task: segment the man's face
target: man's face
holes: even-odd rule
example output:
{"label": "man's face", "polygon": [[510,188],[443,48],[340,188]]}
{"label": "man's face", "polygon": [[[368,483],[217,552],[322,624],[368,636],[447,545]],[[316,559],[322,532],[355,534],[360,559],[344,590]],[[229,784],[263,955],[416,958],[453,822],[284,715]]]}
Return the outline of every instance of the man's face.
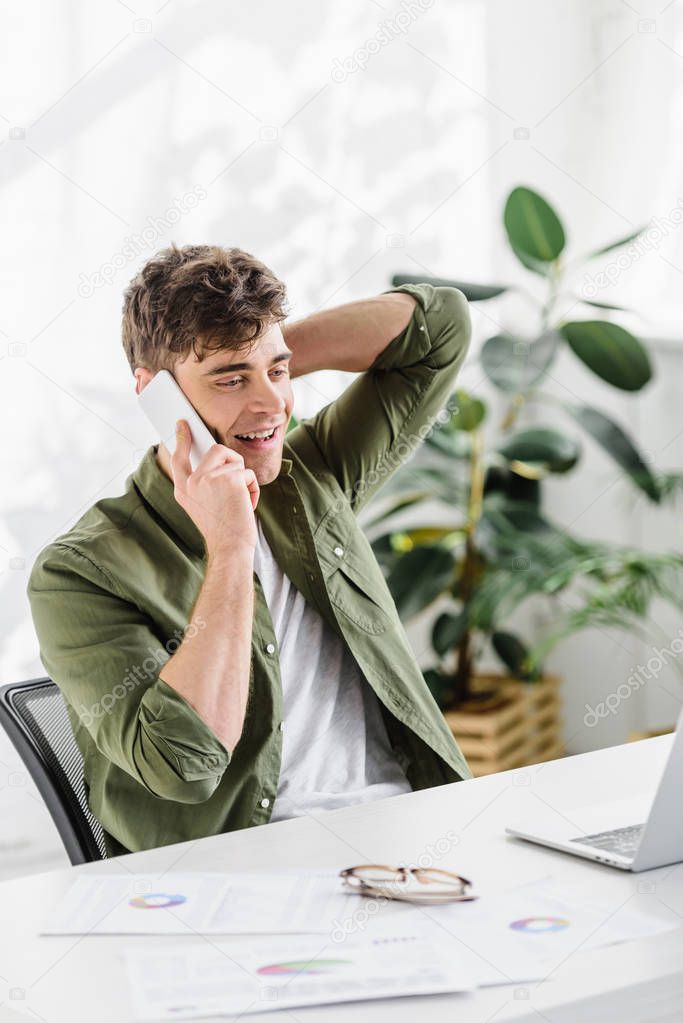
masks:
{"label": "man's face", "polygon": [[[173,374],[180,387],[218,442],[242,455],[246,467],[253,470],[260,485],[267,485],[278,476],[281,465],[284,436],[293,410],[294,399],[288,366],[291,351],[287,348],[279,324],[273,324],[266,329],[249,350],[232,351],[227,349],[212,352],[199,362],[193,352],[174,365]],[[248,439],[245,434],[272,432],[271,437]]]}

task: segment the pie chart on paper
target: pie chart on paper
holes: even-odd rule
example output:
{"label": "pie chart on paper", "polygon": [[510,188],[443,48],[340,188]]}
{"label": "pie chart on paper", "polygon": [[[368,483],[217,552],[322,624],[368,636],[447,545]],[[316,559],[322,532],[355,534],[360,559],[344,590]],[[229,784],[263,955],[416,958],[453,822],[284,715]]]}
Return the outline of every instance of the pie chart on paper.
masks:
{"label": "pie chart on paper", "polygon": [[296,960],[270,964],[258,968],[257,973],[264,976],[302,974],[308,974],[312,975],[336,972],[338,968],[352,964],[352,960],[334,959],[323,959],[309,960]]}
{"label": "pie chart on paper", "polygon": [[135,896],[129,900],[129,904],[132,908],[145,909],[151,909],[168,908],[182,904],[186,901],[186,896],[178,894],[152,893]]}
{"label": "pie chart on paper", "polygon": [[544,933],[563,930],[569,926],[570,922],[568,919],[558,917],[529,917],[513,921],[509,925],[511,929],[528,933]]}

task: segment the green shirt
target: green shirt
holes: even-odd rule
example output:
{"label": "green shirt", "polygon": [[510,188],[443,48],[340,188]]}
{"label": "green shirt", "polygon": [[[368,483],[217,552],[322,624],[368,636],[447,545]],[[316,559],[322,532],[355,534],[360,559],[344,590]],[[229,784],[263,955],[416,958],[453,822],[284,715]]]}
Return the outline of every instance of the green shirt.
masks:
{"label": "green shirt", "polygon": [[[254,574],[255,594],[248,704],[241,738],[231,754],[189,703],[158,676],[182,640],[203,581],[207,556],[202,535],[174,497],[172,483],[156,463],[156,445],[149,448],[120,496],[98,500],[73,526],[38,553],[27,588],[44,670],[60,686],[83,759],[88,803],[105,830],[109,853],[140,850],[267,823],[278,788],[282,738],[282,698],[276,636],[258,576]],[[450,397],[472,333],[467,301],[459,289],[421,284],[397,287],[418,299],[409,324],[339,398],[286,434],[280,474],[262,490],[256,512],[276,561],[290,580],[347,644],[379,700],[392,747],[414,790],[472,777],[470,771],[425,683],[373,551],[355,516],[421,441]]]}

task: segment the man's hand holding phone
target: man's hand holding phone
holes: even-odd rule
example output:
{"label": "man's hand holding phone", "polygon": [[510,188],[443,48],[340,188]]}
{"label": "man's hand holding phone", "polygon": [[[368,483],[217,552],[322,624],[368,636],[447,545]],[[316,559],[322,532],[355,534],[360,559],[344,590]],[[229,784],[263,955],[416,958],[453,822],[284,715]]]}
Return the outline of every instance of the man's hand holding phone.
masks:
{"label": "man's hand holding phone", "polygon": [[175,499],[192,519],[202,535],[209,555],[244,544],[253,550],[257,542],[257,532],[254,512],[258,502],[260,491],[254,470],[245,468],[243,457],[226,446],[216,443],[203,456],[193,472],[190,460],[191,437],[189,424],[183,418],[176,423],[176,446],[170,460],[173,474]]}
{"label": "man's hand holding phone", "polygon": [[255,511],[260,492],[254,471],[245,467],[242,456],[226,446],[214,443],[204,447],[204,453],[193,462],[190,456],[194,446],[188,419],[177,419],[176,424],[176,442],[170,461],[175,499],[191,518],[204,538],[207,557],[204,579],[192,612],[193,617],[207,625],[195,639],[189,633],[161,670],[159,679],[174,689],[192,706],[231,754],[241,737],[248,701],[254,604],[253,562],[257,538]]}

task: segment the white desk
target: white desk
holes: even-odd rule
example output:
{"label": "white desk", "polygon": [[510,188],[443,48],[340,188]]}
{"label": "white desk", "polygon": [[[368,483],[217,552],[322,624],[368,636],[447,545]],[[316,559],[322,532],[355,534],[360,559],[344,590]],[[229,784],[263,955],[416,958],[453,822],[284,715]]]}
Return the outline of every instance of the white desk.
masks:
{"label": "white desk", "polygon": [[[120,956],[123,946],[178,939],[115,937],[37,937],[41,919],[79,871],[120,873],[124,866],[134,872],[268,870],[283,868],[339,868],[361,862],[414,863],[429,849],[443,849],[446,832],[455,832],[456,842],[434,865],[458,870],[479,886],[504,875],[511,884],[551,874],[568,890],[616,908],[624,904],[683,921],[683,865],[633,875],[505,837],[502,828],[514,816],[548,804],[571,819],[572,807],[620,795],[647,797],[654,789],[671,742],[667,736],[484,778],[398,797],[380,802],[168,847],[107,862],[11,881],[0,885],[0,1003],[14,1020],[13,1010],[24,1010],[50,1023],[89,1021],[121,1023],[131,1018],[126,983]],[[683,928],[650,939],[574,954],[544,983],[486,988],[472,994],[354,1003],[257,1016],[259,1020],[293,1019],[315,1023],[340,1020],[411,1021],[422,1019],[485,1023],[524,1019],[562,1023],[618,1020],[622,1022],[683,1019]],[[563,1009],[569,1002],[605,991],[608,1004],[598,1014],[576,1007]],[[653,1006],[651,989],[644,995],[636,985],[658,979],[658,1007]]]}

